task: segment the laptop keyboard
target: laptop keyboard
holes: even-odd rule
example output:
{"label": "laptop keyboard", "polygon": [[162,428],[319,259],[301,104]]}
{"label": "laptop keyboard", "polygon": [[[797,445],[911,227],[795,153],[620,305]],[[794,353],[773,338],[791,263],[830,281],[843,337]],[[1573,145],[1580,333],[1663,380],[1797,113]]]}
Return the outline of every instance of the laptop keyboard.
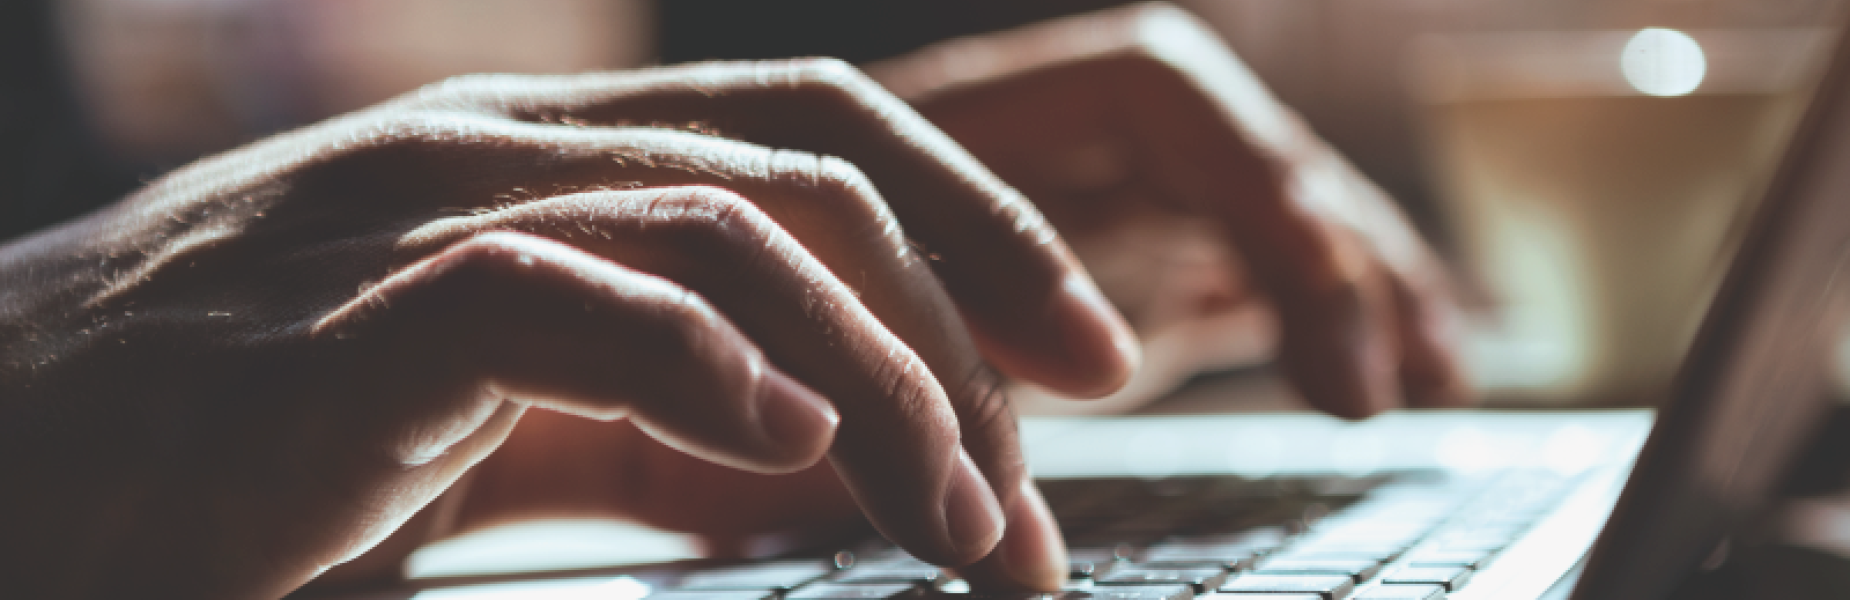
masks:
{"label": "laptop keyboard", "polygon": [[1251,480],[1228,476],[1181,477],[1155,481],[1128,479],[1046,480],[1040,485],[1069,542],[1072,565],[1064,591],[1055,594],[975,593],[963,582],[896,549],[870,544],[825,558],[795,558],[692,571],[648,597],[657,600],[1433,600],[1470,586],[1474,574],[1494,563],[1500,552],[1520,539],[1567,494],[1578,480],[1543,471],[1514,471],[1467,479],[1445,479],[1429,474],[1352,478],[1286,478]]}

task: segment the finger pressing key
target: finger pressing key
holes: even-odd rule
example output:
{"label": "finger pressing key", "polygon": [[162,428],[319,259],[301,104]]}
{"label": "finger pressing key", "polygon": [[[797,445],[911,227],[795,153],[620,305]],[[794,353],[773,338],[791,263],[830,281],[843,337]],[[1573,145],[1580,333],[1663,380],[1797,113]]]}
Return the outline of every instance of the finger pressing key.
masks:
{"label": "finger pressing key", "polygon": [[[537,201],[475,215],[435,221],[405,236],[401,247],[414,254],[493,230],[511,229],[560,238],[612,262],[667,278],[712,306],[763,351],[771,366],[791,374],[832,401],[842,420],[829,456],[858,503],[882,532],[921,558],[942,564],[964,564],[985,555],[1001,534],[1002,512],[994,490],[959,445],[958,421],[940,383],[912,349],[864,307],[856,295],[781,227],[744,198],[717,188],[687,187],[576,194]],[[683,414],[665,411],[650,423],[667,422]]]}

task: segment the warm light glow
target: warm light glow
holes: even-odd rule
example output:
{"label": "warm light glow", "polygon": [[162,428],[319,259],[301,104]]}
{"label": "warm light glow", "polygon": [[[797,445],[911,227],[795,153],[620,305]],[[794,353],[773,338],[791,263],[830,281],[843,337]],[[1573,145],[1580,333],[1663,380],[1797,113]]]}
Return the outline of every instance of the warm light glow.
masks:
{"label": "warm light glow", "polygon": [[647,584],[628,576],[614,577],[559,579],[495,583],[421,591],[411,600],[640,600],[648,595],[652,588]]}
{"label": "warm light glow", "polygon": [[1621,68],[1627,82],[1640,92],[1655,96],[1682,96],[1693,92],[1701,83],[1706,73],[1706,59],[1700,45],[1691,37],[1680,31],[1654,27],[1640,30],[1627,42],[1621,54]]}
{"label": "warm light glow", "polygon": [[427,545],[412,554],[406,564],[407,575],[413,579],[474,576],[555,570],[581,569],[674,561],[701,557],[703,552],[695,536],[664,531],[637,524],[612,520],[587,518],[561,519],[530,520],[482,529]]}

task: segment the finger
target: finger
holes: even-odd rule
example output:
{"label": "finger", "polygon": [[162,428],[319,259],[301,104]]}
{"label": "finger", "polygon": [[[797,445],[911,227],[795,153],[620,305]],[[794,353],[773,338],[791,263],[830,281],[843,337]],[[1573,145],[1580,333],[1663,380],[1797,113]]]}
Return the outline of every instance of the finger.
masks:
{"label": "finger", "polygon": [[475,468],[473,481],[456,521],[459,532],[539,517],[581,517],[622,519],[673,531],[737,538],[801,528],[827,530],[862,522],[855,503],[826,460],[796,473],[768,474],[743,471],[711,463],[662,445],[627,421],[599,422],[545,410],[530,411],[497,451]]}
{"label": "finger", "polygon": [[[647,187],[693,185],[722,186],[751,198],[749,209],[730,215],[756,215],[760,209],[777,223],[769,228],[785,231],[851,290],[856,300],[923,362],[949,399],[963,432],[960,441],[999,493],[999,501],[1008,504],[1025,473],[1013,419],[997,377],[979,357],[959,312],[928,265],[909,244],[893,213],[862,172],[843,161],[796,151],[782,151],[690,133],[632,128],[578,129],[477,119],[446,124],[456,132],[441,135],[475,141],[459,157],[453,149],[449,157],[494,186],[445,190],[449,197],[473,200],[472,205],[486,207],[509,198],[503,190],[516,189],[529,193],[611,186],[616,182]],[[425,232],[448,231],[439,235],[413,234],[404,243],[407,256],[421,256],[486,226],[511,227],[570,240],[588,247],[610,247],[609,238],[629,240],[619,262],[655,273],[682,273],[684,260],[655,265],[633,241],[650,237],[599,230],[600,209],[580,207],[558,212],[566,203],[511,203],[498,219],[447,220]],[[854,448],[880,446],[888,442],[878,428],[859,441],[852,426],[844,430],[841,446],[854,456],[872,455]],[[835,377],[839,366],[823,363],[804,367],[784,365],[814,384],[812,377]],[[757,338],[790,337],[789,331],[768,329]],[[765,307],[751,305],[726,309],[729,315]],[[806,360],[832,355],[805,351]],[[717,202],[745,203],[728,194]],[[725,264],[725,257],[711,256],[710,264]],[[735,260],[758,260],[742,251]],[[918,446],[928,454],[936,446]]]}
{"label": "finger", "polygon": [[[599,419],[634,417],[639,427],[680,450],[727,466],[764,472],[790,471],[814,463],[830,443],[838,417],[827,402],[768,363],[756,347],[702,299],[675,285],[543,239],[507,233],[491,233],[465,240],[389,278],[324,318],[316,328],[321,335],[401,349],[384,368],[403,371],[403,377],[455,393],[430,395],[429,405],[404,407],[400,422],[437,422],[469,406],[506,399]],[[404,448],[408,456],[447,450],[413,428]]]}
{"label": "finger", "polygon": [[[461,115],[429,115],[425,121],[402,125],[377,151],[376,161],[410,167],[435,152],[452,168],[475,176],[447,182],[437,198],[449,198],[452,213],[496,213],[495,207],[508,207],[498,224],[603,247],[647,237],[598,231],[572,216],[552,212],[567,205],[532,201],[531,196],[632,185],[669,188],[678,185],[719,185],[750,197],[750,203],[730,195],[719,200],[748,207],[726,215],[770,215],[775,230],[796,235],[801,254],[819,259],[833,279],[848,286],[856,306],[865,307],[931,371],[964,429],[962,441],[1007,502],[1023,473],[1016,430],[998,381],[969,338],[969,329],[928,262],[913,249],[893,212],[863,173],[845,161],[690,133],[639,128],[563,128]],[[404,256],[423,257],[497,220],[448,219],[402,240]],[[813,362],[832,354],[806,353],[805,381],[832,376],[838,365]],[[641,250],[632,247],[622,263],[654,273],[681,266],[636,263]],[[587,219],[601,219],[597,207],[569,207]],[[865,441],[845,441],[846,448],[883,443],[877,432]],[[793,337],[787,326],[755,337]],[[734,259],[754,262],[761,257],[741,252]],[[816,324],[813,319],[796,319],[789,324]]]}
{"label": "finger", "polygon": [[[518,204],[520,198],[549,191],[630,185],[659,186],[693,183],[720,185],[752,195],[753,201],[799,236],[802,245],[850,282],[857,299],[917,354],[945,389],[965,431],[962,442],[1007,503],[1023,474],[1014,423],[996,380],[973,351],[965,327],[930,269],[909,246],[890,210],[861,173],[847,163],[802,152],[780,151],[688,133],[630,128],[567,128],[450,116],[447,120],[421,124],[434,132],[401,134],[406,148],[386,148],[386,159],[430,153],[428,139],[467,140],[470,144],[440,144],[447,164],[462,165],[475,176],[443,191],[443,197],[462,198],[464,206],[523,205],[529,218],[550,222],[548,236],[607,236],[591,228],[574,230],[575,217],[548,213],[544,203]],[[885,446],[888,441],[876,426],[865,440],[849,440],[856,428],[846,428],[840,445],[845,448]],[[812,377],[837,377],[838,365],[810,365],[808,373],[786,365],[808,382],[819,385]],[[413,235],[407,255],[419,256],[456,238],[452,235],[421,243]],[[923,557],[940,556],[936,560],[969,560],[976,556],[935,554],[930,550],[914,550]],[[916,470],[875,469],[858,482]],[[940,490],[927,490],[909,501],[935,498]],[[917,536],[887,532],[903,545]],[[878,498],[862,500],[870,506],[895,506]],[[831,355],[806,351],[804,361]],[[888,485],[869,485],[878,490],[910,489]],[[792,337],[787,331],[753,337]],[[631,259],[624,263],[658,272]],[[927,455],[937,446],[917,445]],[[878,456],[878,452],[856,452],[853,456]]]}
{"label": "finger", "polygon": [[1470,405],[1472,398],[1457,354],[1462,346],[1463,323],[1460,312],[1448,291],[1426,289],[1408,278],[1395,278],[1393,287],[1401,354],[1400,375],[1405,395],[1410,406],[1433,407],[1455,407]]}
{"label": "finger", "polygon": [[[1215,139],[1173,119],[1149,138],[1176,141],[1227,164],[1246,164],[1255,184],[1244,199],[1216,203],[1233,239],[1270,292],[1285,327],[1280,358],[1298,386],[1312,402],[1340,416],[1364,416],[1402,404],[1402,391],[1442,394],[1458,389],[1456,347],[1441,324],[1455,316],[1443,293],[1443,271],[1391,201],[1283,107],[1207,28],[1179,10],[1152,10],[1138,24],[1143,44],[1167,70],[1170,87],[1194,98],[1200,115],[1217,115],[1227,126]],[[1178,189],[1197,202],[1213,202],[1212,177],[1177,179]],[[1201,162],[1192,169],[1211,174]]]}
{"label": "finger", "polygon": [[[1056,181],[1023,145],[1045,133],[1082,151],[1069,163],[1094,165],[1089,171],[1115,175],[1076,179],[1096,188],[1127,185],[1149,186],[1181,210],[1218,219],[1276,306],[1284,328],[1279,360],[1311,403],[1343,416],[1364,416],[1397,405],[1399,351],[1390,286],[1400,271],[1380,272],[1380,266],[1409,266],[1407,249],[1421,246],[1383,196],[1358,194],[1346,166],[1265,89],[1207,28],[1173,6],[1146,5],[1076,19],[976,43],[954,43],[919,63],[895,65],[883,70],[898,84],[925,99],[927,113],[954,132],[969,132],[987,155],[1022,158],[1006,168],[1037,189]],[[977,65],[931,79],[951,63]],[[1004,118],[986,110],[994,105],[1012,111]],[[1035,111],[1037,105],[1059,109]]]}
{"label": "finger", "polygon": [[[1358,363],[1357,369],[1372,366],[1379,371],[1364,374],[1363,380],[1378,385],[1396,385],[1390,393],[1374,396],[1398,399],[1392,404],[1377,403],[1361,412],[1360,417],[1404,403],[1410,406],[1454,406],[1469,402],[1459,357],[1461,317],[1444,270],[1383,192],[1326,147],[1296,161],[1285,194],[1302,207],[1307,228],[1319,227],[1329,232],[1331,251],[1348,253],[1347,265],[1356,275],[1350,279],[1369,298],[1353,309],[1366,314],[1359,322],[1372,334],[1373,346],[1350,346],[1353,357],[1372,349],[1377,362]],[[1314,350],[1308,350],[1303,360],[1315,362]],[[1340,337],[1316,335],[1329,344]],[[1313,371],[1302,375],[1305,379],[1323,376]]]}
{"label": "finger", "polygon": [[789,62],[697,65],[640,72],[559,78],[477,79],[430,92],[433,97],[463,97],[517,117],[536,121],[587,124],[693,124],[753,143],[841,157],[865,171],[917,242],[934,258],[932,265],[970,323],[985,356],[1006,373],[1076,396],[1100,396],[1123,384],[1136,363],[1135,339],[1038,211],[924,119],[848,65],[827,59]]}
{"label": "finger", "polygon": [[[1255,268],[1273,296],[1273,305],[1283,326],[1278,351],[1281,367],[1307,401],[1328,413],[1347,418],[1365,418],[1401,405],[1397,373],[1399,359],[1392,301],[1384,282],[1376,273],[1346,270],[1332,264],[1344,261],[1324,259],[1313,251],[1304,251],[1278,264]],[[1334,251],[1360,253],[1352,248],[1344,250],[1341,242],[1328,242]],[[1294,273],[1279,272],[1294,267],[1302,270]],[[1252,235],[1247,230],[1232,235]],[[1366,260],[1354,256],[1351,261]]]}
{"label": "finger", "polygon": [[[578,194],[539,200],[473,215],[435,221],[405,236],[402,246],[413,254],[488,230],[514,229],[562,239],[611,261],[668,278],[706,299],[762,347],[775,365],[832,399],[843,420],[829,456],[871,521],[893,540],[924,559],[945,564],[964,564],[986,554],[1000,533],[1002,515],[994,492],[959,444],[959,420],[943,386],[913,348],[949,348],[961,327],[934,333],[921,330],[917,341],[895,337],[893,329],[938,326],[943,315],[930,313],[931,302],[919,302],[926,314],[896,314],[893,321],[871,313],[854,292],[751,201],[717,188],[689,187]],[[1014,444],[1012,420],[995,417],[1002,413],[973,415],[967,431],[1008,433],[996,439],[1015,460],[1011,473],[1019,473],[1019,453]],[[860,236],[860,253],[902,257],[888,236]],[[994,385],[959,383],[969,389],[994,390]],[[964,365],[977,362],[967,347]],[[931,282],[930,272],[917,272],[921,281]],[[941,370],[946,373],[968,372],[965,367]]]}
{"label": "finger", "polygon": [[1069,572],[1064,540],[1049,507],[1033,481],[1025,479],[1020,482],[1020,490],[1007,510],[1007,530],[996,550],[977,563],[957,571],[976,589],[1051,592],[1060,590],[1067,579]]}
{"label": "finger", "polygon": [[1464,373],[1462,356],[1464,323],[1449,271],[1396,208],[1395,202],[1346,161],[1328,152],[1317,170],[1332,182],[1330,193],[1348,201],[1339,204],[1326,219],[1343,222],[1349,230],[1365,236],[1384,280],[1391,289],[1395,338],[1399,343],[1399,375],[1403,395],[1408,405],[1437,407],[1469,405],[1473,399]]}

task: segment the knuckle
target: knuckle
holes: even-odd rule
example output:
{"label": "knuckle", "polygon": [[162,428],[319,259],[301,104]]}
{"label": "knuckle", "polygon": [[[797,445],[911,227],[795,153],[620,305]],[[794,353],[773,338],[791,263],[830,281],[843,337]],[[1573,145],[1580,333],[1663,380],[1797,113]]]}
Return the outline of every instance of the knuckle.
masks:
{"label": "knuckle", "polygon": [[1349,276],[1340,266],[1327,265],[1316,273],[1308,274],[1303,284],[1299,302],[1294,306],[1286,305],[1279,307],[1307,318],[1330,319],[1349,319],[1361,316],[1376,296],[1361,277]]}
{"label": "knuckle", "polygon": [[676,194],[664,196],[664,202],[678,202],[689,209],[701,209],[716,218],[745,219],[750,215],[760,214],[752,202],[732,190],[721,187],[696,185],[683,188]]}
{"label": "knuckle", "polygon": [[828,204],[828,208],[840,214],[859,215],[860,225],[849,233],[885,249],[905,255],[911,251],[898,217],[877,191],[870,178],[856,166],[845,160],[830,156],[821,156],[812,172],[811,187],[816,193],[817,200]]}
{"label": "knuckle", "polygon": [[862,199],[870,196],[874,188],[871,180],[859,167],[844,159],[832,156],[817,156],[814,175],[819,187],[831,189],[840,193]]}
{"label": "knuckle", "polygon": [[801,188],[816,199],[840,207],[847,207],[884,204],[874,199],[877,195],[869,178],[857,167],[846,160],[835,157],[801,152],[785,151],[780,154],[781,163],[774,172],[777,177]]}
{"label": "knuckle", "polygon": [[1212,27],[1188,11],[1172,5],[1157,3],[1149,3],[1128,9],[1129,21],[1135,29],[1133,45],[1139,52],[1147,54],[1156,62],[1171,62],[1171,57],[1177,56],[1175,50],[1198,51],[1203,43],[1220,46],[1219,35]]}
{"label": "knuckle", "polygon": [[1013,433],[1016,427],[1016,419],[1000,374],[986,366],[980,365],[972,369],[972,376],[952,394],[966,398],[961,424],[966,430],[987,432],[998,431]]}
{"label": "knuckle", "polygon": [[471,237],[453,245],[434,258],[433,277],[447,285],[467,289],[496,288],[496,282],[504,279],[517,268],[533,266],[537,259],[518,234],[503,232],[488,232]]}
{"label": "knuckle", "polygon": [[[480,175],[513,173],[525,166],[508,158],[533,149],[533,142],[500,127],[495,121],[477,113],[417,109],[384,111],[365,115],[321,140],[293,175],[305,184],[326,185],[349,191],[335,200],[378,209],[377,202],[421,202],[479,190]],[[476,180],[452,176],[460,171],[478,174]]]}
{"label": "knuckle", "polygon": [[1158,39],[1138,38],[1122,50],[1098,57],[1096,61],[1098,70],[1110,70],[1120,79],[1127,82],[1134,82],[1144,89],[1165,89],[1191,85],[1188,64],[1174,60],[1175,53],[1166,47],[1170,42]]}
{"label": "knuckle", "polygon": [[894,426],[912,428],[942,442],[954,442],[960,438],[957,416],[945,400],[945,394],[930,375],[922,360],[909,350],[902,348],[889,348],[885,357],[874,369],[872,376],[885,398],[892,402]]}
{"label": "knuckle", "polygon": [[1380,265],[1369,246],[1338,223],[1321,220],[1311,216],[1304,219],[1305,250],[1302,254],[1309,258],[1310,273],[1307,283],[1323,291],[1324,296],[1364,298],[1371,291],[1372,285],[1381,274],[1378,269]]}
{"label": "knuckle", "polygon": [[362,284],[355,299],[324,318],[317,329],[333,327],[336,335],[342,335],[357,323],[377,322],[386,313],[404,314],[408,319],[384,319],[385,322],[426,323],[442,323],[460,313],[505,300],[504,291],[518,286],[504,285],[510,273],[509,266],[534,261],[515,234],[496,233],[476,236],[451,245],[415,264],[397,272],[380,282]]}
{"label": "knuckle", "polygon": [[653,220],[662,224],[657,230],[668,237],[677,246],[696,252],[710,251],[715,248],[745,249],[755,251],[764,247],[772,235],[773,224],[769,216],[746,198],[723,188],[699,186],[686,188],[675,193],[666,194],[655,200],[647,210]]}
{"label": "knuckle", "polygon": [[795,189],[806,201],[814,204],[827,214],[834,215],[854,225],[841,231],[857,239],[871,240],[897,247],[907,247],[898,217],[880,195],[872,181],[859,167],[841,158],[798,151],[777,151],[771,171],[772,180]]}
{"label": "knuckle", "polygon": [[651,351],[667,357],[679,357],[680,360],[670,360],[667,364],[677,364],[690,369],[728,345],[721,342],[718,332],[723,330],[723,319],[704,299],[690,291],[683,291],[678,298],[656,304],[648,316],[648,323],[643,334]]}
{"label": "knuckle", "polygon": [[827,57],[811,57],[790,60],[787,67],[798,83],[823,87],[850,89],[868,80],[858,68],[847,62],[837,58]]}
{"label": "knuckle", "polygon": [[496,233],[479,235],[453,244],[422,262],[376,286],[369,286],[361,292],[366,304],[360,315],[389,310],[407,315],[412,323],[448,323],[461,314],[490,309],[503,312],[519,296],[512,291],[524,286],[508,285],[510,278],[518,277],[522,269],[533,265],[537,261],[530,249],[512,234]]}
{"label": "knuckle", "polygon": [[832,109],[857,108],[867,104],[865,98],[875,86],[871,79],[855,66],[836,58],[800,58],[764,64],[760,79],[774,87],[780,87],[803,101]]}

